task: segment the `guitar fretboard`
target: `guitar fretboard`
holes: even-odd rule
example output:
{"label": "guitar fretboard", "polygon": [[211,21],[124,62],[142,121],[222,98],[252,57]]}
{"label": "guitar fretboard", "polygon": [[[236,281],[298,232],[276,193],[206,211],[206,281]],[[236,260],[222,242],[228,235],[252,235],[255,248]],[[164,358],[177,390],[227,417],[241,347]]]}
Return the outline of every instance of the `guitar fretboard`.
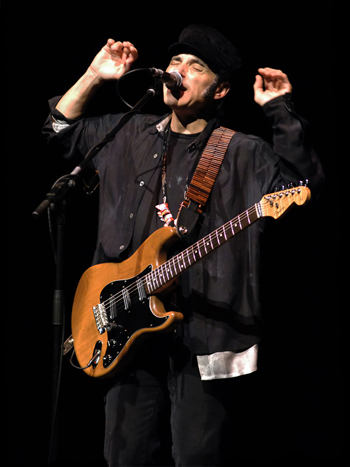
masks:
{"label": "guitar fretboard", "polygon": [[[140,275],[136,277],[136,281],[130,283],[101,303],[94,307],[94,312],[103,320],[113,319],[118,313],[128,311],[135,302],[143,301],[180,275],[192,266],[229,240],[261,217],[269,216],[276,219],[283,215],[294,204],[301,205],[308,201],[311,195],[310,190],[306,187],[301,187],[284,190],[266,195],[256,204],[208,235],[153,270],[151,270],[152,265],[148,266],[150,272],[143,271]],[[105,329],[102,322],[102,330]]]}
{"label": "guitar fretboard", "polygon": [[197,262],[202,259],[217,248],[225,243],[231,238],[236,235],[255,221],[263,216],[260,203],[256,204],[205,237],[170,259],[154,270],[146,275],[143,279],[146,293],[150,295],[170,281],[174,279]]}

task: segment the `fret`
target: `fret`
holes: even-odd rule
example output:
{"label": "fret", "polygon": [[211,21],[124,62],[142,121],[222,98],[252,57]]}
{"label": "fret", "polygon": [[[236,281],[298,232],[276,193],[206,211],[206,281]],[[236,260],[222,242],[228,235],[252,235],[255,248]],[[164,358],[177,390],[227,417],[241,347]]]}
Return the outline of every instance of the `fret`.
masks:
{"label": "fret", "polygon": [[189,249],[187,249],[185,250],[187,254],[188,266],[191,266],[192,265],[189,253]]}
{"label": "fret", "polygon": [[205,241],[201,242],[203,243],[204,249],[206,254],[208,254],[206,242]]}
{"label": "fret", "polygon": [[178,271],[177,273],[175,262],[173,257],[171,260],[170,260],[174,269],[175,273],[175,275],[178,275]]}
{"label": "fret", "polygon": [[209,237],[210,243],[212,250],[214,250],[213,241],[212,242],[212,237],[210,234]]}
{"label": "fret", "polygon": [[195,245],[190,248],[192,249],[192,254],[194,262],[196,262],[197,261],[195,253],[195,251],[194,247]]}
{"label": "fret", "polygon": [[[237,217],[230,222],[235,222],[234,225],[234,229],[238,229],[238,227],[241,231],[242,229],[240,221],[239,216]],[[237,218],[239,222],[238,224],[237,222]]]}
{"label": "fret", "polygon": [[165,273],[168,281],[170,280],[169,275],[169,268],[167,267],[167,263],[165,263],[164,266]]}
{"label": "fret", "polygon": [[180,274],[181,270],[178,260],[178,255],[174,257],[173,258],[173,262],[175,270],[175,271],[177,275]]}
{"label": "fret", "polygon": [[255,204],[255,208],[257,216],[257,218],[259,218],[263,216],[262,210],[260,202]]}
{"label": "fret", "polygon": [[[180,255],[177,255],[178,261],[178,263],[180,270],[181,271],[186,268],[186,264],[185,264],[183,256],[183,253],[180,253]],[[180,260],[181,257],[181,262]]]}
{"label": "fret", "polygon": [[152,277],[153,287],[154,285],[157,286],[153,288],[155,289],[159,287],[159,284],[157,278],[157,274],[158,273],[152,272]]}
{"label": "fret", "polygon": [[175,258],[177,262],[177,266],[180,273],[181,273],[181,272],[183,268],[182,264],[180,260],[180,256],[178,254]]}
{"label": "fret", "polygon": [[220,243],[220,238],[218,233],[218,229],[216,230],[215,231],[217,240],[218,246],[222,243]]}
{"label": "fret", "polygon": [[146,292],[149,294],[151,294],[153,291],[152,285],[150,281],[150,274],[147,274],[145,277],[146,284],[147,288]]}
{"label": "fret", "polygon": [[163,271],[164,267],[163,265],[159,267],[156,271],[156,274],[159,269],[158,275],[159,281],[160,282],[160,286],[164,285],[166,281],[165,278]]}
{"label": "fret", "polygon": [[251,223],[248,210],[246,211],[246,215],[248,222],[249,225]]}
{"label": "fret", "polygon": [[158,276],[158,272],[156,271],[154,271],[153,276],[153,283],[157,284],[156,285],[156,289],[157,288],[159,287]]}
{"label": "fret", "polygon": [[191,263],[189,261],[188,254],[187,250],[184,250],[182,253],[183,262],[184,264],[184,268],[187,268],[191,266]]}

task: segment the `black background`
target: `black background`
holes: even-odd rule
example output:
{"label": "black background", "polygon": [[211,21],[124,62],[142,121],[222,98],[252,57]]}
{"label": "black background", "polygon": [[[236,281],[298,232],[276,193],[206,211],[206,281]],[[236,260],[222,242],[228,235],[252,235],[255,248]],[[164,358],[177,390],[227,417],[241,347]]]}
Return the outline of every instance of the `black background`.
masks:
{"label": "black background", "polygon": [[[109,37],[133,42],[140,52],[137,67],[167,67],[165,53],[169,44],[175,41],[183,27],[191,23],[205,23],[217,28],[233,42],[242,55],[244,65],[230,94],[228,110],[224,123],[236,130],[259,135],[269,141],[271,134],[261,110],[253,101],[252,87],[257,68],[267,66],[281,69],[287,73],[293,85],[294,99],[298,110],[311,124],[314,146],[322,161],[327,180],[320,199],[306,207],[295,209],[280,221],[271,221],[267,246],[263,281],[266,337],[261,349],[259,384],[252,391],[252,397],[261,402],[251,421],[249,451],[236,450],[241,466],[250,459],[258,461],[305,459],[339,460],[342,448],[342,401],[340,299],[339,271],[342,262],[340,254],[340,194],[335,126],[336,120],[332,7],[303,7],[302,3],[282,3],[245,2],[244,6],[229,2],[181,2],[171,7],[165,2],[133,3],[69,1],[39,2],[12,2],[7,15],[7,34],[5,43],[7,84],[4,89],[7,99],[7,109],[2,114],[6,130],[7,188],[6,192],[8,268],[6,318],[7,408],[8,462],[37,465],[47,463],[50,433],[53,360],[52,296],[55,285],[55,268],[46,216],[38,222],[32,221],[31,214],[57,178],[71,171],[75,167],[49,150],[41,134],[41,128],[48,112],[47,100],[66,91],[83,73],[94,56]],[[102,385],[71,367],[64,356],[59,411],[59,428],[54,451],[63,465],[80,462],[84,465],[94,462],[103,464],[103,416]],[[69,334],[70,306],[79,277],[90,264],[95,244],[98,194],[87,197],[79,187],[68,197],[64,249],[64,282],[66,309],[66,338]],[[97,111],[125,109],[116,96],[114,86],[109,85],[101,92]],[[134,104],[146,91],[141,75],[131,89],[126,86],[126,97]],[[166,112],[159,95],[143,112],[162,113]]]}

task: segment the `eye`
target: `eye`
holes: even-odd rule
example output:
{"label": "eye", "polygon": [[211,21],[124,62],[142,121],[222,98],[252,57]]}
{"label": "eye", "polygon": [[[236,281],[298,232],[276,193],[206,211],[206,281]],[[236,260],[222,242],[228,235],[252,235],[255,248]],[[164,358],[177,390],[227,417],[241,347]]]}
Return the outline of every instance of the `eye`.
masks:
{"label": "eye", "polygon": [[195,65],[193,65],[192,68],[197,72],[202,72],[204,68],[201,66],[197,64]]}
{"label": "eye", "polygon": [[170,65],[177,65],[181,63],[179,59],[175,58],[173,58],[172,60],[171,58]]}

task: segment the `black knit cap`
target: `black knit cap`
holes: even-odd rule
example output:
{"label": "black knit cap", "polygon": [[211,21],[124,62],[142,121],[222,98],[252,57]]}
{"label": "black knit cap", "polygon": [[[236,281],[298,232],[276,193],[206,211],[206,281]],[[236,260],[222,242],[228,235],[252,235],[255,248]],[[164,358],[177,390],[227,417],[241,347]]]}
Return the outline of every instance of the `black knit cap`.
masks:
{"label": "black knit cap", "polygon": [[210,68],[213,72],[222,75],[228,75],[229,78],[241,65],[241,60],[235,47],[219,32],[213,28],[205,25],[200,25],[192,24],[185,28],[181,33],[178,41],[169,47],[168,52],[173,56],[181,53],[194,55],[203,60]]}

